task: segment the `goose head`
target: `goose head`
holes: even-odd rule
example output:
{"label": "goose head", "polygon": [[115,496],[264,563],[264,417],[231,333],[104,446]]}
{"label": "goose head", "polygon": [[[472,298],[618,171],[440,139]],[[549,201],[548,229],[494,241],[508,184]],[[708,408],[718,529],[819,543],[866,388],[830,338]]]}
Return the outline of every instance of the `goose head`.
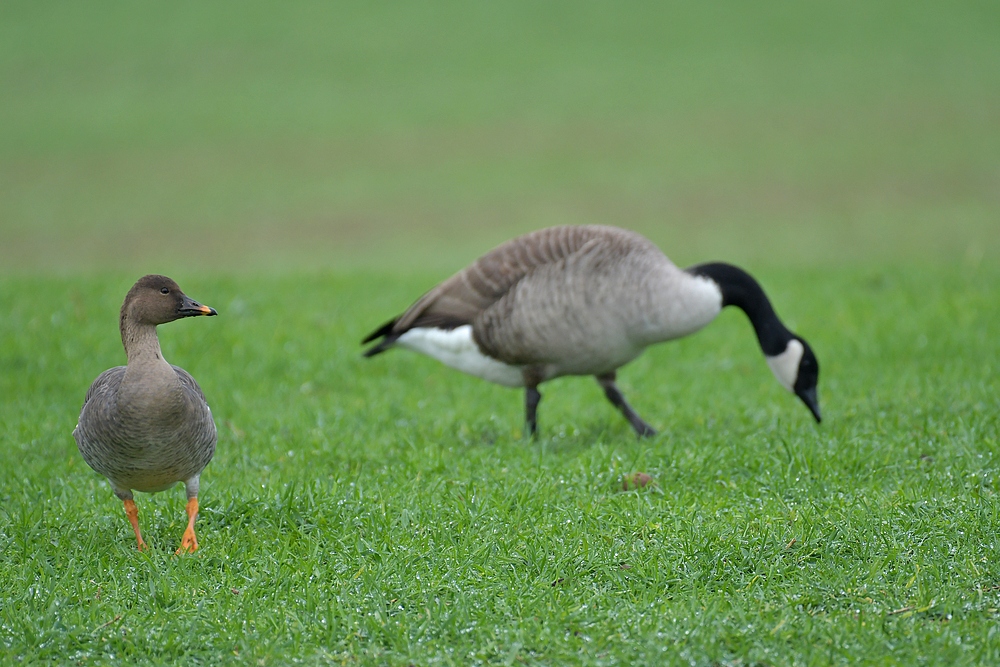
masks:
{"label": "goose head", "polygon": [[792,336],[788,341],[784,350],[776,355],[766,355],[766,361],[777,379],[784,387],[798,396],[809,409],[817,422],[821,422],[821,415],[817,393],[819,365],[815,355],[806,341],[796,336]]}
{"label": "goose head", "polygon": [[213,316],[218,314],[216,310],[198,303],[186,295],[173,280],[165,276],[152,274],[140,278],[127,294],[121,310],[121,320],[123,324],[127,321],[134,324],[154,326],[186,317],[199,316]]}

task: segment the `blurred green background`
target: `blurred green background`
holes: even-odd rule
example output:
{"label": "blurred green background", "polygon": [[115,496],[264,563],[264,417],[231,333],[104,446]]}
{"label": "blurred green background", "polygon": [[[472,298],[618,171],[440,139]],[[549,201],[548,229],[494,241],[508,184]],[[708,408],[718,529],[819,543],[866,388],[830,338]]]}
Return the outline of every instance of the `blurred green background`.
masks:
{"label": "blurred green background", "polygon": [[3,2],[0,6],[0,271],[7,273],[356,271],[449,273],[509,236],[556,223],[604,223],[646,232],[680,265],[716,257],[751,265],[980,264],[1000,251],[1000,3],[983,2],[704,2],[576,2],[260,3]]}
{"label": "blurred green background", "polygon": [[[1000,319],[1000,2],[432,2],[1,2],[0,10],[0,470],[11,471],[0,482],[0,663],[155,664],[664,664],[720,665],[998,664]],[[522,397],[404,352],[364,361],[357,341],[438,281],[508,237],[565,222],[616,224],[646,233],[680,265],[715,259],[739,263],[758,276],[791,328],[808,337],[822,362],[822,427],[770,377],[743,314],[729,312],[699,336],[651,350],[621,374],[625,395],[664,435],[641,445],[592,382],[568,378],[545,389],[539,442],[521,441]],[[197,557],[170,559],[183,528],[182,494],[176,491],[139,499],[151,555],[139,556],[119,503],[79,456],[70,435],[89,381],[124,358],[116,326],[122,297],[138,275],[165,272],[223,316],[163,329],[164,353],[200,379],[219,425],[219,450],[204,479]],[[620,493],[622,476],[637,469],[654,475],[646,491]]]}

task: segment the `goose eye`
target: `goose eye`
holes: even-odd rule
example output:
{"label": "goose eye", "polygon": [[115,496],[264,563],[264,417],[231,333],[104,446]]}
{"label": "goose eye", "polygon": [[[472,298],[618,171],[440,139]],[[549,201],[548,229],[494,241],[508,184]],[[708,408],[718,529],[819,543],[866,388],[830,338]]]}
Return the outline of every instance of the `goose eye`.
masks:
{"label": "goose eye", "polygon": [[163,294],[169,294],[169,288],[165,287],[162,287],[160,291]]}

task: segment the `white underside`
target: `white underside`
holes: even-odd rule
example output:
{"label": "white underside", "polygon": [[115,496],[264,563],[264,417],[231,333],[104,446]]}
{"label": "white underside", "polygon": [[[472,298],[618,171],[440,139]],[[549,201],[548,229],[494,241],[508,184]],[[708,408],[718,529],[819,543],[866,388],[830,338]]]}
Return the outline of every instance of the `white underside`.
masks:
{"label": "white underside", "polygon": [[766,357],[767,362],[778,381],[787,389],[794,392],[794,386],[797,378],[799,366],[804,352],[804,347],[797,339],[791,339],[788,344],[785,351],[778,355]]}
{"label": "white underside", "polygon": [[447,330],[432,328],[414,328],[401,335],[395,343],[401,347],[424,354],[439,361],[452,368],[498,384],[514,387],[524,386],[524,379],[521,367],[509,365],[487,356],[480,351],[473,338],[471,325],[464,325],[455,329]]}

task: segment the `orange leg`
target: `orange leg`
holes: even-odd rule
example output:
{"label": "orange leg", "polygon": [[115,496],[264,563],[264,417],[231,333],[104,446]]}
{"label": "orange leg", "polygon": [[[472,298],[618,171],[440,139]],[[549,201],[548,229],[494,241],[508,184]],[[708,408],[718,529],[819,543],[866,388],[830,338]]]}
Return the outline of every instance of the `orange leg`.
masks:
{"label": "orange leg", "polygon": [[179,554],[187,552],[193,552],[198,549],[198,545],[196,536],[194,526],[198,511],[198,502],[197,497],[192,497],[188,501],[186,508],[189,519],[188,524],[183,536],[181,546],[175,553]]}
{"label": "orange leg", "polygon": [[148,547],[142,538],[138,523],[138,511],[133,499],[127,499],[123,501],[127,517],[134,530],[135,535],[137,542],[137,548],[141,551],[148,549]]}

